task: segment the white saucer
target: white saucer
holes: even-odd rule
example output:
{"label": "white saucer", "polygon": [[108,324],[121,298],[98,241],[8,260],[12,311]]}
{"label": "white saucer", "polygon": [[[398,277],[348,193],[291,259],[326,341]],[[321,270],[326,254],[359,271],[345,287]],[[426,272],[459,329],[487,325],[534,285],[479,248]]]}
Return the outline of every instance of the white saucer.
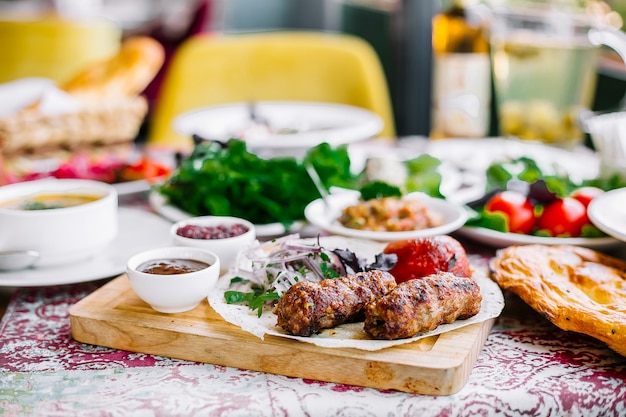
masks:
{"label": "white saucer", "polygon": [[621,241],[626,241],[626,212],[624,208],[626,205],[626,187],[609,191],[593,199],[588,208],[588,216],[590,220],[597,228]]}
{"label": "white saucer", "polygon": [[144,210],[121,207],[119,211],[119,232],[116,238],[102,253],[78,263],[52,267],[32,268],[19,271],[0,272],[0,286],[12,286],[17,287],[58,285],[85,282],[116,276],[124,272],[127,260],[135,253],[152,248],[171,245],[169,230],[171,223],[154,214]]}

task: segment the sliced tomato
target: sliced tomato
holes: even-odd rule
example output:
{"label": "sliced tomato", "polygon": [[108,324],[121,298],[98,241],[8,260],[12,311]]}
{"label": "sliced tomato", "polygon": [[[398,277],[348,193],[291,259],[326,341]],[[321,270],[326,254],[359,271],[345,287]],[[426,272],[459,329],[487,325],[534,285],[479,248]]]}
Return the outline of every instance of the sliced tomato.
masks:
{"label": "sliced tomato", "polygon": [[583,203],[572,197],[567,197],[558,200],[544,207],[543,211],[537,221],[537,226],[539,230],[547,231],[552,236],[559,236],[580,237],[583,226],[589,223],[586,208]]}
{"label": "sliced tomato", "polygon": [[534,208],[530,200],[523,194],[516,191],[508,190],[499,193],[490,198],[485,205],[484,209],[489,212],[501,212],[508,220],[508,224],[509,232],[516,233],[531,234],[535,225],[535,219]]}
{"label": "sliced tomato", "polygon": [[590,186],[586,186],[577,189],[572,192],[570,196],[581,202],[585,207],[588,207],[591,201],[598,196],[604,193],[605,191],[597,187]]}

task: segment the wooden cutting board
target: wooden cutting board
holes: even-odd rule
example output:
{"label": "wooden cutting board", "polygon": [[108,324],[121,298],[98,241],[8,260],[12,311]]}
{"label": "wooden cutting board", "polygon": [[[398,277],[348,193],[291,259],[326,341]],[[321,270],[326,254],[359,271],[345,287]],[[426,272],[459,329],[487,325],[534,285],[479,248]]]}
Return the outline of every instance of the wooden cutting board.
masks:
{"label": "wooden cutting board", "polygon": [[349,348],[322,348],[309,343],[269,335],[263,340],[227,322],[204,301],[192,311],[174,314],[158,313],[135,295],[125,275],[121,275],[70,307],[71,332],[74,339],[81,342],[124,350],[302,378],[429,395],[448,395],[459,391],[466,383],[495,319],[410,343],[372,352]]}

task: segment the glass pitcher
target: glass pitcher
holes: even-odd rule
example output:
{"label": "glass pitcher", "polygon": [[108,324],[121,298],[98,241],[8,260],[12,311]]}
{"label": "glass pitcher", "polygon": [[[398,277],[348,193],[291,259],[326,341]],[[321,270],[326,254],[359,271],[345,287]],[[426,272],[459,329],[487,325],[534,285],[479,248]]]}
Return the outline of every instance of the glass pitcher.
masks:
{"label": "glass pitcher", "polygon": [[593,15],[577,13],[561,8],[535,5],[529,6],[502,7],[493,9],[490,31],[491,60],[500,131],[501,135],[543,142],[564,147],[571,148],[581,144],[585,136],[579,122],[580,115],[591,107],[595,92],[598,62],[602,45],[612,48],[626,60],[626,34],[615,28],[611,28]]}

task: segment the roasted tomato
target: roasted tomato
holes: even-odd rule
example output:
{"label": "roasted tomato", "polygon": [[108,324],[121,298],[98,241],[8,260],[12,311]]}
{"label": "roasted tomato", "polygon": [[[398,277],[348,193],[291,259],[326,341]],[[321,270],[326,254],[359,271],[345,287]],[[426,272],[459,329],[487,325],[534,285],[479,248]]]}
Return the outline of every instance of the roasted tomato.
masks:
{"label": "roasted tomato", "polygon": [[431,237],[395,241],[390,243],[384,248],[384,253],[395,253],[398,258],[396,265],[389,271],[394,277],[398,283],[430,275],[441,271],[453,273],[458,276],[471,277],[471,271],[465,250],[458,240],[446,235]]}
{"label": "roasted tomato", "polygon": [[589,223],[587,215],[586,208],[583,203],[571,197],[568,197],[558,200],[544,207],[543,211],[537,221],[537,226],[539,230],[547,231],[553,236],[559,236],[580,237],[583,226]]}
{"label": "roasted tomato", "polygon": [[591,186],[587,186],[576,189],[572,192],[570,196],[581,202],[585,207],[588,207],[591,201],[596,197],[604,193],[605,191],[599,188]]}
{"label": "roasted tomato", "polygon": [[524,194],[514,191],[507,190],[497,194],[487,201],[484,207],[486,211],[493,212],[499,212],[506,216],[508,222],[509,232],[516,233],[531,234],[535,225],[535,219],[534,208],[530,200]]}

